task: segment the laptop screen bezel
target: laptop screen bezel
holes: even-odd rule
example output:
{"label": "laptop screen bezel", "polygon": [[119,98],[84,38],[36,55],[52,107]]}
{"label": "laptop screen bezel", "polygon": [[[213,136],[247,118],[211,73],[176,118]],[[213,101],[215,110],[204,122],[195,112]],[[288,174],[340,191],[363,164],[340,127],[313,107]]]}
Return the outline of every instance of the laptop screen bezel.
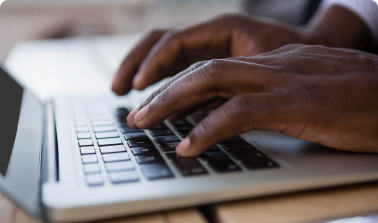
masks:
{"label": "laptop screen bezel", "polygon": [[41,101],[36,97],[24,86],[5,68],[4,64],[0,60],[0,67],[19,84],[24,88],[21,106],[20,116],[15,140],[6,175],[4,176],[0,175],[0,191],[6,195],[11,200],[30,214],[40,218],[41,213],[40,202],[40,188],[41,152],[43,140],[44,128],[44,107]]}

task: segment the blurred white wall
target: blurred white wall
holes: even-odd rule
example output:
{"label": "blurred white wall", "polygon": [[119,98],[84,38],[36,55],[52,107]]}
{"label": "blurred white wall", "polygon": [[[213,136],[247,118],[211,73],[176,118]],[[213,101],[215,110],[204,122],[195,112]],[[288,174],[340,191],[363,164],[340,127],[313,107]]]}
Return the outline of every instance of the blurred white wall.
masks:
{"label": "blurred white wall", "polygon": [[89,36],[103,34],[112,34],[140,32],[150,28],[167,28],[205,20],[224,13],[232,13],[243,12],[276,18],[282,21],[294,24],[302,14],[302,9],[308,0],[6,0],[0,8],[0,58],[5,59],[16,42],[27,40],[81,36]]}
{"label": "blurred white wall", "polygon": [[207,19],[223,13],[234,12],[239,12],[240,4],[240,0],[235,0],[231,1],[227,0],[6,0],[0,8],[0,57],[5,59],[13,45],[19,41],[46,38],[56,38],[74,36],[86,36],[102,34],[114,34],[121,33],[140,32],[152,27],[157,27],[166,28],[195,22]]}

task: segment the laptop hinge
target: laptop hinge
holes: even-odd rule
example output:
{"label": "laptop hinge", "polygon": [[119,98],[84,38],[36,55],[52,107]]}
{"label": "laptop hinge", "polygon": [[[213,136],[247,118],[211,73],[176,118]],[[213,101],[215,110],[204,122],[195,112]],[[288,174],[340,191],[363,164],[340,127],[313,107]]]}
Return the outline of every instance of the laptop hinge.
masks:
{"label": "laptop hinge", "polygon": [[47,102],[45,106],[45,129],[43,142],[42,159],[42,183],[49,183],[59,181],[58,169],[57,144],[56,133],[54,113],[54,107],[52,102]]}

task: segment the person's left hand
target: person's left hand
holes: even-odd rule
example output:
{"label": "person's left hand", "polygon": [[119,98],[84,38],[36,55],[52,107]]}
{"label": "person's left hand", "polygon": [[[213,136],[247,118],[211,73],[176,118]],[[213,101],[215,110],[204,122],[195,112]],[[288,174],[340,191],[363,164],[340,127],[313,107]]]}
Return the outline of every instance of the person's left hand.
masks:
{"label": "person's left hand", "polygon": [[155,126],[174,114],[202,106],[217,99],[228,100],[200,122],[177,147],[176,152],[182,156],[196,156],[220,141],[251,130],[262,130],[282,132],[287,135],[339,149],[364,152],[378,152],[378,56],[354,50],[329,48],[319,46],[289,45],[265,54],[253,57],[242,57],[199,62],[172,78],[148,98],[140,107],[133,110],[128,117],[128,123],[131,127],[150,128]]}

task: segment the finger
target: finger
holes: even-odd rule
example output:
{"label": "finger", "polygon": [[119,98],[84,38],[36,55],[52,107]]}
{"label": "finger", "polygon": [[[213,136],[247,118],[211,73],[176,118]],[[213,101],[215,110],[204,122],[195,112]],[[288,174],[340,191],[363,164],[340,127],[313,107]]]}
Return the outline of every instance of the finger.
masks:
{"label": "finger", "polygon": [[307,46],[309,45],[301,44],[290,44],[283,46],[279,48],[273,50],[265,53],[262,53],[256,56],[257,57],[261,56],[261,57],[274,55],[276,54],[280,54],[285,53],[299,49]]}
{"label": "finger", "polygon": [[130,52],[123,61],[113,81],[112,89],[116,94],[121,95],[125,94],[130,91],[132,84],[132,80],[137,72],[141,63],[151,49],[161,37],[165,31],[161,30],[162,31],[154,31],[146,33],[136,45]]}
{"label": "finger", "polygon": [[222,60],[213,60],[185,75],[180,78],[167,88],[160,93],[147,105],[142,108],[134,117],[134,123],[140,128],[150,128],[160,123],[164,120],[177,112],[184,111],[202,104],[216,98],[222,98],[227,99],[232,97],[233,95],[248,92],[259,91],[263,91],[267,88],[271,88],[271,83],[276,80],[268,72],[264,72],[266,68],[258,65],[241,62],[233,62]]}
{"label": "finger", "polygon": [[166,89],[172,84],[183,76],[193,71],[207,63],[207,61],[204,61],[194,64],[187,69],[181,72],[170,79],[166,82],[158,89],[154,92],[142,102],[140,106],[133,109],[130,113],[127,118],[128,125],[131,127],[136,128],[138,127],[134,122],[135,115],[144,107],[150,103],[154,98]]}
{"label": "finger", "polygon": [[167,31],[151,50],[142,63],[140,71],[137,74],[133,83],[133,87],[139,90],[141,90],[165,77],[166,71],[172,68],[172,67],[177,61],[181,54],[189,53],[195,51],[202,50],[222,52],[218,54],[224,56],[224,55],[228,47],[227,42],[230,35],[228,29],[221,29],[217,26],[212,27],[211,23],[202,24],[202,25],[186,28]]}
{"label": "finger", "polygon": [[185,117],[198,111],[206,111],[210,109],[214,109],[218,107],[226,101],[225,99],[215,98],[215,99],[208,101],[201,105],[196,106],[189,109],[188,110],[180,111],[169,117],[169,119],[175,120],[176,119],[180,119]]}
{"label": "finger", "polygon": [[272,131],[283,131],[293,116],[292,112],[289,107],[285,105],[290,98],[281,95],[274,92],[266,93],[253,93],[238,95],[229,100],[220,107],[201,120],[188,135],[179,145],[176,149],[177,154],[184,157],[192,157],[197,156],[221,141],[254,129]]}

